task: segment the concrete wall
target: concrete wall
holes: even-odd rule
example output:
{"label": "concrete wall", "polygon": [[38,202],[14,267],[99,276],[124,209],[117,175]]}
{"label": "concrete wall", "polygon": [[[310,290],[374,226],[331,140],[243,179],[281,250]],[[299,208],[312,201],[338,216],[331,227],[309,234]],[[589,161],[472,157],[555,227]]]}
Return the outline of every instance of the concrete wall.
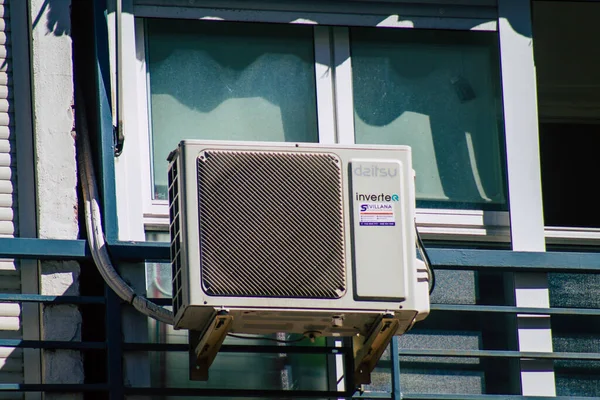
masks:
{"label": "concrete wall", "polygon": [[[65,239],[75,239],[79,236],[77,185],[73,104],[74,91],[73,87],[72,42],[70,35],[70,0],[29,0],[32,25],[32,60],[35,164],[38,216],[38,236],[42,238]],[[81,315],[75,305],[45,306],[43,312],[42,337],[47,340],[81,341]],[[83,383],[84,378],[82,357],[78,351],[44,351],[43,362],[43,381],[47,383]],[[79,265],[75,262],[42,262],[41,267],[41,293],[48,295],[79,295]],[[78,398],[81,394],[65,395],[47,395],[46,398]]]}

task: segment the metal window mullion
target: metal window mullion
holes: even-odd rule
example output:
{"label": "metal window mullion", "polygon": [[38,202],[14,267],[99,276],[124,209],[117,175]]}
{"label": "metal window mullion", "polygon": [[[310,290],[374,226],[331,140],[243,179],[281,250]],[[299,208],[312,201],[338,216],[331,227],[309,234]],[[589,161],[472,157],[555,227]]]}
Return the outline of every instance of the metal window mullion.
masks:
{"label": "metal window mullion", "polygon": [[333,27],[333,39],[334,85],[337,143],[342,144],[354,144],[355,140],[354,133],[354,107],[351,60],[349,28]]}
{"label": "metal window mullion", "polygon": [[334,93],[333,89],[332,54],[332,46],[331,29],[328,27],[314,26],[315,73],[316,87],[317,113],[319,142],[325,144],[334,144],[336,140],[335,125]]}

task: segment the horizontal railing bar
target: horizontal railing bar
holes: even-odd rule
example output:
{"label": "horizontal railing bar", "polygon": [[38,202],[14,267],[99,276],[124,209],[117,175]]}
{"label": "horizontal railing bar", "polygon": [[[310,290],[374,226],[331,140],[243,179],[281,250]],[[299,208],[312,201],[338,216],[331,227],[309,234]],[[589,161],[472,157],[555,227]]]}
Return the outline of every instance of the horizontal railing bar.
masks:
{"label": "horizontal railing bar", "polygon": [[[399,356],[482,358],[492,357],[501,358],[520,358],[566,360],[595,361],[600,360],[600,353],[562,352],[525,352],[506,350],[484,350],[420,349],[399,349]],[[220,351],[226,353],[293,353],[316,354],[343,354],[348,353],[350,349],[333,347],[287,346],[222,345]],[[0,339],[0,347],[52,349],[66,349],[83,350],[106,349],[106,342],[39,341],[10,339]],[[188,344],[183,344],[124,343],[123,346],[125,350],[167,351],[188,351]]]}
{"label": "horizontal railing bar", "polygon": [[[61,239],[19,238],[0,238],[0,258],[30,259],[37,260],[78,260],[91,259],[91,255],[87,241],[80,239],[75,239],[71,240]],[[168,262],[170,257],[169,252],[168,243],[140,242],[119,242],[110,243],[108,247],[111,257],[116,260],[131,261],[142,261],[147,260]]]}
{"label": "horizontal railing bar", "polygon": [[294,353],[317,354],[342,354],[349,353],[352,349],[341,347],[315,346],[288,346],[284,345],[280,346],[264,345],[223,345],[219,351],[236,353],[241,352],[248,352],[279,353],[288,353],[292,354]]}
{"label": "horizontal railing bar", "polygon": [[0,347],[30,348],[39,349],[62,349],[83,350],[106,349],[106,342],[85,342],[65,341],[29,340],[7,339],[0,339]]}
{"label": "horizontal railing bar", "polygon": [[65,392],[63,393],[86,392],[107,391],[111,388],[106,384],[9,384],[5,383],[0,385],[0,392]]}
{"label": "horizontal railing bar", "polygon": [[[600,316],[600,309],[580,308],[562,308],[564,307],[548,308],[518,307],[512,306],[480,305],[452,304],[444,304],[434,303],[430,305],[432,311],[461,312],[496,313],[519,314],[542,315],[569,315],[592,316]],[[166,306],[172,305],[172,298],[154,298],[149,299],[159,305]]]}
{"label": "horizontal railing bar", "polygon": [[[451,304],[445,304],[433,303],[431,306],[432,311],[464,312],[497,313],[520,314],[543,315],[569,315],[592,316],[600,316],[600,309],[580,308],[566,308],[562,307],[548,308],[519,307],[511,306],[481,305]],[[172,305],[172,298],[154,298],[149,299],[159,305],[166,306]]]}
{"label": "horizontal railing bar", "polygon": [[[229,353],[253,353],[298,354],[349,354],[351,350],[343,347],[311,346],[289,346],[283,345],[279,346],[273,345],[268,346],[262,345],[222,345],[218,352]],[[185,352],[189,351],[189,344],[146,343],[123,343],[123,349],[127,351],[160,351]]]}
{"label": "horizontal railing bar", "polygon": [[392,397],[391,393],[387,392],[373,392],[366,391],[361,393],[353,395],[351,399],[392,399]]}
{"label": "horizontal railing bar", "polygon": [[[459,270],[463,269],[470,270],[482,270],[493,269],[503,271],[534,271],[580,273],[600,273],[600,253],[564,252],[522,252],[507,250],[452,249],[428,248],[428,253],[435,268],[440,269]],[[169,260],[169,254],[168,243],[154,243],[152,245],[158,245],[162,248],[154,248],[154,256],[159,260]]]}
{"label": "horizontal railing bar", "polygon": [[596,361],[600,360],[600,353],[562,352],[525,352],[505,350],[457,350],[447,349],[443,350],[433,349],[399,349],[399,356],[435,357],[449,357],[472,358],[516,358],[539,359],[564,360]]}
{"label": "horizontal railing bar", "polygon": [[566,252],[523,252],[507,250],[455,249],[427,248],[427,251],[434,268],[454,270],[460,269],[475,270],[483,270],[494,269],[502,271],[528,271],[551,272],[594,273],[600,272],[600,253]]}
{"label": "horizontal railing bar", "polygon": [[157,343],[123,343],[123,350],[128,351],[152,351],[175,352],[185,352],[189,351],[189,344],[179,344]]}
{"label": "horizontal railing bar", "polygon": [[478,395],[458,394],[432,394],[410,393],[402,394],[401,398],[407,400],[590,400],[598,397],[563,396],[550,397],[546,396],[533,396],[511,395],[502,395],[482,394]]}
{"label": "horizontal railing bar", "polygon": [[[600,273],[600,254],[592,252],[568,252],[560,251],[538,252],[523,252],[507,250],[479,249],[463,249],[435,248],[429,247],[428,252],[434,268],[454,270],[484,270],[489,269],[503,271],[530,271],[580,273]],[[90,259],[91,255],[86,241],[81,239],[73,240],[29,238],[0,238],[0,258],[36,259],[41,260],[71,260]],[[168,243],[115,241],[108,243],[109,251],[114,260],[133,261],[161,261],[168,262],[170,257]]]}
{"label": "horizontal railing bar", "polygon": [[314,398],[318,399],[327,398],[348,398],[352,397],[353,393],[337,391],[289,390],[268,390],[246,389],[225,389],[203,388],[153,388],[131,387],[124,387],[125,395],[170,396],[192,396],[199,397],[222,396],[230,398],[240,397],[247,398]]}
{"label": "horizontal railing bar", "polygon": [[157,304],[157,305],[166,306],[171,306],[172,304],[172,298],[168,297],[170,298],[149,298],[149,300]]}
{"label": "horizontal railing bar", "polygon": [[142,260],[160,262],[170,262],[170,252],[169,243],[153,242],[149,242],[117,241],[119,242],[110,243],[108,248],[112,258],[119,260],[131,260],[129,261]]}
{"label": "horizontal railing bar", "polygon": [[90,258],[90,254],[85,240],[40,239],[38,238],[0,238],[0,258],[36,259],[37,260],[78,260]]}
{"label": "horizontal railing bar", "polygon": [[499,313],[521,314],[540,315],[569,315],[592,316],[600,316],[600,309],[578,308],[539,308],[525,307],[503,306],[477,305],[447,304],[431,304],[431,310],[434,311],[466,312]]}
{"label": "horizontal railing bar", "polygon": [[62,304],[104,304],[105,302],[104,297],[98,296],[55,296],[31,294],[6,294],[0,293],[0,303],[29,303]]}

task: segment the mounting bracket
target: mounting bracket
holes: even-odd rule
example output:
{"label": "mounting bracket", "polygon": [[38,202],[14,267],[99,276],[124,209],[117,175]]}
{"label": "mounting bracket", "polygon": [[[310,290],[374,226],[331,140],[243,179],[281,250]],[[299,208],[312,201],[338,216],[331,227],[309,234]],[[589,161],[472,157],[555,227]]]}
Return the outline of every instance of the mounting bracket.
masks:
{"label": "mounting bracket", "polygon": [[190,351],[190,380],[203,381],[207,381],[209,377],[209,368],[213,362],[232,325],[233,317],[227,311],[222,311],[215,315],[213,320],[203,332],[193,331],[189,331]]}
{"label": "mounting bracket", "polygon": [[382,314],[373,325],[367,336],[353,336],[354,372],[354,380],[356,385],[371,384],[371,373],[396,332],[399,325],[398,321],[392,314]]}

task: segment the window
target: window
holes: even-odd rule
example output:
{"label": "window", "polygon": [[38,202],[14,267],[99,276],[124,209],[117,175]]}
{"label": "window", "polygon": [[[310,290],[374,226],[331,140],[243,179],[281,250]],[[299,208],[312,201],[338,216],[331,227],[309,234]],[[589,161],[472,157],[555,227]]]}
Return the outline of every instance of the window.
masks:
{"label": "window", "polygon": [[500,92],[498,74],[498,53],[495,34],[489,33],[408,30],[404,31],[367,28],[353,28],[350,33],[353,74],[355,135],[357,143],[398,144],[409,145],[413,148],[413,165],[416,172],[416,192],[421,207],[505,209],[506,203],[504,179]]}
{"label": "window", "polygon": [[596,150],[600,144],[600,78],[598,74],[600,59],[597,52],[590,50],[596,47],[595,39],[600,33],[600,27],[595,23],[600,17],[600,4],[589,2],[561,2],[537,1],[533,4],[534,51],[537,69],[541,169],[542,175],[542,186],[547,242],[551,244],[598,244],[600,240],[600,219],[596,211],[594,185],[589,183],[596,181],[597,161]]}
{"label": "window", "polygon": [[432,239],[505,241],[509,240],[497,32],[313,26],[302,24],[168,19],[162,18],[135,18],[137,66],[129,91],[148,101],[138,101],[135,119],[137,129],[124,132],[129,136],[135,135],[141,151],[139,157],[126,150],[122,158],[138,157],[127,170],[141,171],[140,202],[132,202],[129,208],[135,213],[141,202],[145,229],[165,230],[168,223],[165,186],[168,153],[184,138],[234,140],[377,144],[407,144],[413,146],[418,202],[417,221],[422,232]]}

